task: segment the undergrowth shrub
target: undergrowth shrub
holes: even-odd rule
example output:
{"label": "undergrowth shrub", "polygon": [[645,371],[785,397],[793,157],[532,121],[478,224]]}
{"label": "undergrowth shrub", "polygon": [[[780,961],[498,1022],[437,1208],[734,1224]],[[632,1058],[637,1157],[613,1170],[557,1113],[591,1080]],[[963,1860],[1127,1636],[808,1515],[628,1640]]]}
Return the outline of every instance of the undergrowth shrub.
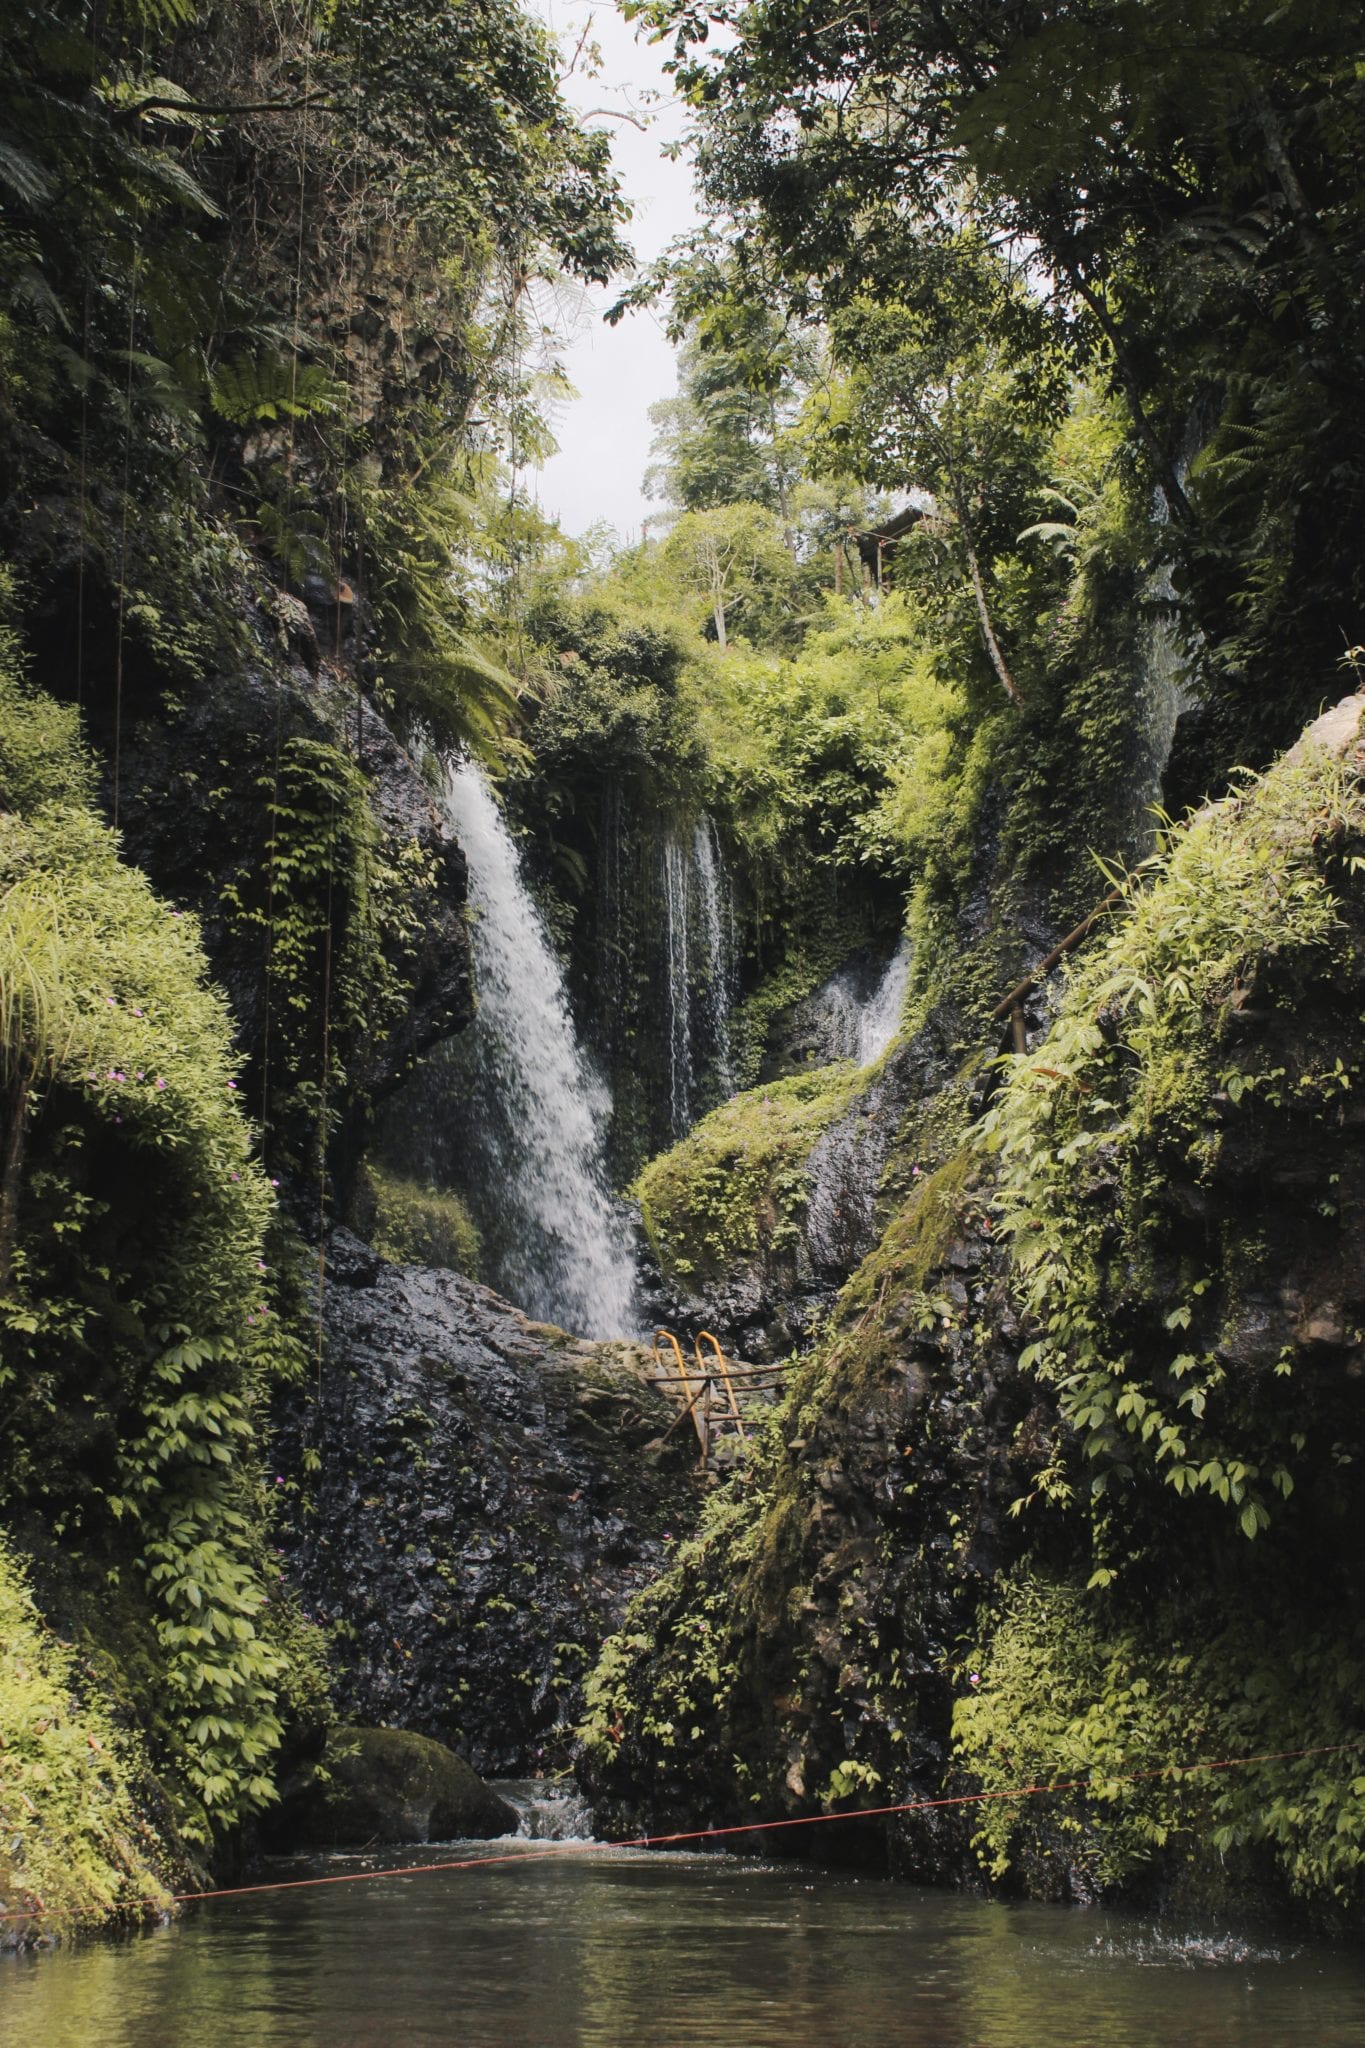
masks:
{"label": "undergrowth shrub", "polygon": [[7,1125],[0,1210],[0,1390],[9,1419],[0,1449],[0,1510],[25,1543],[111,1590],[132,1585],[151,1620],[161,1661],[144,1706],[159,1766],[171,1773],[185,1833],[205,1837],[268,1802],[289,1660],[275,1638],[264,1578],[265,1498],[258,1457],[259,1414],[270,1381],[297,1366],[296,1344],[280,1329],[261,1247],[273,1200],[237,1099],[228,1014],[209,986],[196,923],[157,899],[83,800],[88,784],[71,719],[29,694],[13,671],[0,678],[0,789],[25,795],[25,811],[0,815],[0,1065]]}

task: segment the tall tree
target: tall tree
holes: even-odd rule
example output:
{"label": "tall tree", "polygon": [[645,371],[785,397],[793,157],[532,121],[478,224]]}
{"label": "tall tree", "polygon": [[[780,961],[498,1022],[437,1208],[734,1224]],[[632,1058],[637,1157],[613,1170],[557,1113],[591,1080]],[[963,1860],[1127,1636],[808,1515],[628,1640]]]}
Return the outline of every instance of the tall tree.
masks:
{"label": "tall tree", "polygon": [[891,0],[876,9],[827,11],[798,0],[658,0],[639,11],[673,39],[683,82],[697,106],[706,187],[751,256],[759,250],[798,308],[904,296],[906,280],[929,276],[966,218],[1032,274],[1034,292],[1076,356],[1105,362],[1130,412],[1132,445],[1173,521],[1166,545],[1203,643],[1205,674],[1240,733],[1228,742],[1264,751],[1333,685],[1342,648],[1365,640],[1365,420],[1355,396],[1365,376],[1365,339],[1354,310],[1365,282],[1365,217],[1358,186],[1365,139],[1361,14],[1353,0],[1028,0]]}

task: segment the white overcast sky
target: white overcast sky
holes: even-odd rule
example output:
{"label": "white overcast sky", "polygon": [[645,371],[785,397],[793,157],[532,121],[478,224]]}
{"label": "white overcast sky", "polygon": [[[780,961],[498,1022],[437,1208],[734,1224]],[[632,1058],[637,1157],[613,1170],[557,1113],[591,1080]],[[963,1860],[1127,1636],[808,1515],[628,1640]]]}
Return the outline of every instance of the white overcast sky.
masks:
{"label": "white overcast sky", "polygon": [[[577,329],[561,356],[579,396],[554,422],[560,450],[534,479],[541,505],[570,534],[580,534],[599,521],[611,525],[624,540],[638,536],[641,523],[660,509],[644,498],[641,487],[651,436],[647,407],[676,389],[675,358],[656,315],[635,311],[612,329],[601,318],[619,289],[589,290],[576,320],[567,304],[560,318]],[[680,138],[686,121],[662,69],[663,49],[637,40],[611,0],[530,0],[534,10],[570,48],[591,19],[591,40],[600,45],[605,63],[596,80],[579,74],[566,81],[565,94],[582,113],[606,109],[653,116],[645,133],[627,122],[598,116],[589,123],[610,132],[616,169],[635,213],[625,232],[641,264],[646,264],[697,219],[689,164],[661,156],[663,146]],[[663,95],[662,101],[648,102],[649,90]]]}

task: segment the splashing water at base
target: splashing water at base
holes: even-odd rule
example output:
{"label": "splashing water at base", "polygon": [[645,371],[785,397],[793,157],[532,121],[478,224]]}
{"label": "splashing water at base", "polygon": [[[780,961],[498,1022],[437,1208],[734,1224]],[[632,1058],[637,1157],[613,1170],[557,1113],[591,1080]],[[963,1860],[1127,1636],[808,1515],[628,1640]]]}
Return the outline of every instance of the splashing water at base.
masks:
{"label": "splashing water at base", "polygon": [[446,810],[468,862],[478,1013],[457,1055],[468,1099],[462,1106],[469,1133],[469,1199],[486,1237],[493,1283],[527,1312],[589,1336],[618,1336],[634,1331],[639,1322],[626,1216],[609,1193],[603,1138],[610,1105],[607,1090],[577,1041],[560,968],[523,879],[516,850],[486,781],[467,763],[450,773]]}
{"label": "splashing water at base", "polygon": [[591,1813],[586,1801],[572,1783],[543,1779],[500,1780],[493,1781],[492,1788],[518,1813],[520,1824],[517,1838],[541,1841],[590,1841],[592,1837]]}

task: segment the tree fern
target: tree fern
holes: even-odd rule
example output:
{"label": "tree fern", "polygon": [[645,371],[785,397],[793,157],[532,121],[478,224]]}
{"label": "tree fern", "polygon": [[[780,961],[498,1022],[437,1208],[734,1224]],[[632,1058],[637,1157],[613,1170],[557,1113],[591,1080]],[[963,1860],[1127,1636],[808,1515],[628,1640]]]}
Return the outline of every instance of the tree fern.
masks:
{"label": "tree fern", "polygon": [[208,384],[213,411],[230,424],[241,427],[312,418],[336,412],[344,397],[344,388],[319,365],[264,353],[252,357],[244,355],[213,370]]}

